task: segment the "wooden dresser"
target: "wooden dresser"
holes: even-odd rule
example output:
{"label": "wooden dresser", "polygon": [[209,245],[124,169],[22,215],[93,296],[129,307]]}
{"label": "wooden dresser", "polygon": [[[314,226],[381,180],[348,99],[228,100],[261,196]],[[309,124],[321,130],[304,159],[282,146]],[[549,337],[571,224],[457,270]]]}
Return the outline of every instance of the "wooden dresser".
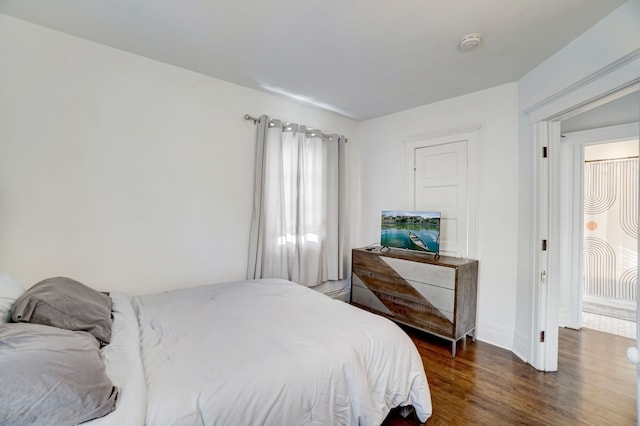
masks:
{"label": "wooden dresser", "polygon": [[452,356],[455,357],[457,341],[469,335],[475,338],[478,260],[440,256],[437,260],[434,255],[407,250],[371,248],[359,248],[352,251],[352,276],[351,303],[401,323],[448,340],[452,342]]}

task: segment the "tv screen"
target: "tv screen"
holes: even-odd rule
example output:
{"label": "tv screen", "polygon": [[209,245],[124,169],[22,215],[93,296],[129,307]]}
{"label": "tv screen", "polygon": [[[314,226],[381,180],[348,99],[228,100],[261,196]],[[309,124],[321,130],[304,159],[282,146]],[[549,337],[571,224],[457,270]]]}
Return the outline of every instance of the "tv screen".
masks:
{"label": "tv screen", "polygon": [[438,254],[440,250],[440,226],[441,212],[403,211],[382,211],[381,224],[381,245],[383,246],[428,252]]}

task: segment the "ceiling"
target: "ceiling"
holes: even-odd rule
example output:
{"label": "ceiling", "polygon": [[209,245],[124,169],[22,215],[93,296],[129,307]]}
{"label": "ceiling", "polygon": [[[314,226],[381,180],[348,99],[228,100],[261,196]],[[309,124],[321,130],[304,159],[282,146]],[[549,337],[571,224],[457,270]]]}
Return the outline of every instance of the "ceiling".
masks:
{"label": "ceiling", "polygon": [[[272,0],[268,1],[254,0],[0,0],[0,12],[73,35],[251,88],[283,95],[359,120],[372,118],[517,80],[619,6],[624,0],[388,0]],[[471,32],[483,33],[484,40],[480,47],[467,53],[456,48],[462,36]]]}

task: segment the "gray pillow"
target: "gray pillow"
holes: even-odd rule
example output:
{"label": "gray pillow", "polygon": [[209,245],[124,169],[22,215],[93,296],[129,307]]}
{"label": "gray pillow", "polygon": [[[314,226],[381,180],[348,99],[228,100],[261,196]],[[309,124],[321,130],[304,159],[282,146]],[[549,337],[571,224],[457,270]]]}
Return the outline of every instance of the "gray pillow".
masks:
{"label": "gray pillow", "polygon": [[91,333],[100,341],[104,343],[110,343],[112,323],[111,313],[112,303],[111,299],[107,294],[96,291],[85,285],[69,278],[59,277],[44,280],[31,287],[15,302],[12,314],[13,322],[27,322],[52,326],[73,331],[85,331]]}
{"label": "gray pillow", "polygon": [[44,325],[20,324],[0,324],[0,375],[2,383],[0,387],[0,425],[73,425],[106,415],[114,409],[118,392],[107,376],[99,352],[99,344],[93,336],[85,332],[74,332]]}

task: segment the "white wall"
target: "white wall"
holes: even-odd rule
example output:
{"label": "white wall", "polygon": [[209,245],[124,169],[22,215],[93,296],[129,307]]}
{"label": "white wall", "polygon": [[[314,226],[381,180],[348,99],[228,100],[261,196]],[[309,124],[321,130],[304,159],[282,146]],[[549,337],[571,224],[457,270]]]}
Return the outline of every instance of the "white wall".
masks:
{"label": "white wall", "polygon": [[250,90],[179,68],[76,38],[0,14],[0,271],[6,271],[27,287],[49,276],[70,276],[98,289],[138,294],[245,277],[254,175],[254,124],[243,119],[244,113],[269,115],[353,137],[357,122],[269,94]]}
{"label": "white wall", "polygon": [[518,183],[518,109],[517,85],[513,83],[363,122],[358,135],[362,192],[360,245],[376,243],[380,236],[380,210],[405,208],[405,150],[403,139],[416,135],[438,133],[470,126],[479,126],[479,225],[478,258],[479,262],[478,315],[478,338],[495,345],[511,349],[515,324],[515,298],[516,294]]}
{"label": "white wall", "polygon": [[602,20],[530,72],[518,82],[520,132],[519,203],[519,241],[516,332],[514,350],[524,360],[530,361],[534,357],[533,337],[538,331],[533,329],[532,301],[534,296],[533,257],[533,248],[538,242],[533,240],[532,230],[533,222],[532,210],[535,187],[532,157],[541,153],[534,152],[532,141],[530,113],[540,114],[550,103],[564,104],[567,109],[572,106],[572,99],[584,101],[585,92],[599,96],[598,87],[610,89],[611,81],[619,81],[627,73],[631,79],[639,77],[632,67],[624,65],[638,63],[640,51],[640,0],[629,0]]}
{"label": "white wall", "polygon": [[630,0],[625,3],[573,41],[520,79],[519,96],[521,110],[526,110],[537,104],[565,90],[583,79],[597,74],[607,67],[626,56],[636,54],[640,48],[640,0]]}

